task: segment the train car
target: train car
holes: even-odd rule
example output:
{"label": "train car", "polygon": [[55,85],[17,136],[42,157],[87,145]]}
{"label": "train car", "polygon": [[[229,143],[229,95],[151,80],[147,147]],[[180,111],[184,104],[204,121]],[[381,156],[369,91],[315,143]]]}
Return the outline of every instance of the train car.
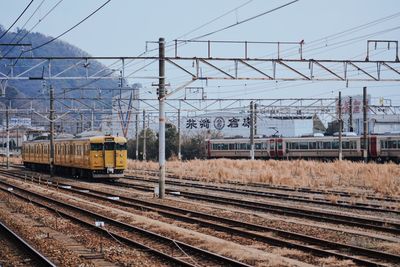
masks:
{"label": "train car", "polygon": [[[76,177],[84,178],[107,179],[117,179],[123,177],[123,173],[127,166],[127,143],[125,137],[111,136],[97,136],[92,137],[65,139],[54,139],[54,168],[55,172]],[[24,166],[30,169],[44,171],[49,171],[50,153],[50,144],[49,140],[37,140],[22,143],[22,157]]]}
{"label": "train car", "polygon": [[398,135],[395,135],[391,136],[375,136],[371,141],[372,143],[376,143],[376,151],[371,151],[372,156],[378,161],[393,161],[399,163],[400,163],[400,136]]}
{"label": "train car", "polygon": [[[250,143],[249,139],[216,139],[208,140],[207,145],[207,154],[209,158],[244,158],[249,157],[250,149]],[[254,141],[255,145],[255,157],[260,158],[268,158],[270,157],[269,153],[268,146],[266,139],[258,139]]]}
{"label": "train car", "polygon": [[[317,137],[295,137],[291,138],[287,137],[275,137],[255,139],[255,158],[276,159],[306,159],[329,160],[338,158],[339,143],[338,136],[319,136]],[[209,158],[250,158],[250,142],[248,138],[238,138],[236,139],[211,139],[207,141],[207,154]],[[400,162],[400,136],[387,136],[371,135],[368,139],[368,155],[369,159],[377,161],[389,161]],[[342,158],[352,160],[363,160],[363,155],[364,145],[363,138],[359,136],[342,136]]]}

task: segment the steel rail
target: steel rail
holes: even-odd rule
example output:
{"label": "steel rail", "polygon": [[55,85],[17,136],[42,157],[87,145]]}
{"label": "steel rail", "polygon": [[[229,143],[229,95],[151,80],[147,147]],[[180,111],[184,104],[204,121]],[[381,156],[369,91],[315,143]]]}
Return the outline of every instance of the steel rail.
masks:
{"label": "steel rail", "polygon": [[[61,183],[59,189],[119,205],[143,211],[144,210],[158,213],[164,216],[190,223],[204,226],[231,234],[233,233],[246,238],[263,242],[271,245],[296,249],[319,256],[332,256],[344,260],[351,260],[358,264],[366,266],[382,266],[378,263],[364,258],[358,258],[357,256],[347,255],[341,251],[354,253],[376,259],[394,262],[400,262],[400,256],[388,253],[345,244],[322,239],[297,233],[235,220],[229,219],[194,211],[128,197],[113,195],[97,190],[89,189],[85,187],[63,183]],[[267,232],[271,232],[280,237],[308,243],[312,245],[299,244],[273,237],[266,236],[258,233],[250,232],[252,231]],[[210,222],[205,220],[216,221],[225,225]],[[12,175],[18,176],[22,179],[21,175],[13,174]],[[52,188],[57,186],[55,184],[51,184]],[[320,248],[315,247],[314,245],[320,246]],[[238,229],[242,228],[247,230]],[[323,248],[329,248],[328,250]]]}
{"label": "steel rail", "polygon": [[[176,190],[167,189],[167,193],[172,195],[209,202],[222,204],[260,211],[282,215],[310,219],[317,221],[346,225],[396,234],[400,234],[400,224],[374,219],[367,219],[354,216],[330,213],[325,212],[286,206],[282,205],[257,202],[237,199],[218,196],[195,193],[187,191],[176,194]],[[120,182],[115,182],[115,185],[147,191],[154,191],[153,187]]]}
{"label": "steel rail", "polygon": [[[329,200],[321,198],[310,198],[305,196],[293,195],[283,193],[273,192],[260,191],[248,189],[231,188],[223,186],[202,184],[187,182],[166,180],[166,184],[177,186],[204,189],[215,191],[242,194],[263,197],[293,201],[316,204],[320,205],[324,205],[342,208],[363,210],[377,212],[385,212],[392,213],[400,215],[400,211],[381,206],[376,204],[368,203],[359,203],[351,204],[351,202],[343,200],[339,200],[335,203]],[[137,180],[156,183],[158,179],[153,179],[137,177],[133,176],[126,176],[123,178],[128,179]]]}
{"label": "steel rail", "polygon": [[[100,191],[86,188],[81,186],[71,185],[71,188],[61,188],[62,190],[71,191],[78,194],[119,205],[132,208],[143,211],[143,210],[156,212],[164,216],[195,224],[206,226],[221,231],[231,234],[234,233],[246,238],[253,239],[272,245],[296,249],[319,256],[333,256],[344,260],[348,259],[360,264],[368,266],[375,266],[380,264],[367,259],[363,259],[343,254],[342,250],[348,252],[355,253],[377,259],[391,261],[396,263],[400,261],[400,256],[393,254],[340,243],[292,232],[231,219],[216,216],[199,212],[142,200],[113,194],[113,195]],[[280,237],[309,243],[313,245],[317,245],[321,247],[319,248],[307,245],[299,244],[276,238],[267,236],[249,231],[272,232]],[[205,221],[202,219],[214,221],[225,224],[223,225]],[[323,248],[328,248],[332,250],[324,250]],[[237,229],[239,227],[247,230]]]}
{"label": "steel rail", "polygon": [[[319,194],[323,195],[332,194],[345,197],[357,197],[361,195],[359,194],[329,189],[315,189],[304,187],[293,187],[281,185],[273,185],[262,183],[248,182],[250,183],[243,183],[236,181],[226,181],[227,184],[237,185],[241,186],[271,189],[278,190],[294,192],[302,192],[306,193]],[[364,194],[360,196],[367,198],[365,199],[372,200],[383,201],[400,203],[400,198],[392,197],[380,197],[372,195]],[[196,181],[200,182],[198,177],[178,177],[175,175],[167,173],[169,179],[181,180]],[[133,171],[137,171],[148,172],[157,174],[157,171],[147,170],[137,170],[137,169]]]}
{"label": "steel rail", "polygon": [[0,231],[3,235],[7,237],[19,248],[25,253],[29,255],[29,256],[33,260],[29,263],[32,263],[38,266],[50,266],[55,267],[56,265],[47,258],[33,247],[26,241],[12,230],[0,221]]}
{"label": "steel rail", "polygon": [[[35,193],[15,185],[0,180],[0,183],[12,187],[18,191],[28,194],[45,201],[56,204],[63,207],[97,219],[105,221],[117,227],[149,237],[160,242],[166,243],[176,248],[176,244],[187,252],[190,252],[196,255],[200,255],[204,258],[211,259],[224,265],[225,266],[250,266],[246,264],[214,253],[198,248],[177,240],[172,239],[147,230],[142,229],[119,221],[97,213],[69,204],[57,200],[52,198]],[[113,236],[119,239],[123,242],[132,244],[149,250],[157,255],[181,265],[190,266],[196,266],[181,260],[157,250],[144,245],[130,239],[128,240],[114,232],[113,231]],[[71,219],[80,223],[84,222],[75,216],[66,213],[29,198],[25,198],[25,199],[34,203],[58,212]],[[88,226],[94,227],[94,225],[86,222],[84,223]],[[101,228],[95,228],[105,231],[107,231]],[[7,190],[1,187],[0,189],[7,191]],[[13,195],[17,195],[14,191]],[[18,195],[22,197],[24,196]]]}

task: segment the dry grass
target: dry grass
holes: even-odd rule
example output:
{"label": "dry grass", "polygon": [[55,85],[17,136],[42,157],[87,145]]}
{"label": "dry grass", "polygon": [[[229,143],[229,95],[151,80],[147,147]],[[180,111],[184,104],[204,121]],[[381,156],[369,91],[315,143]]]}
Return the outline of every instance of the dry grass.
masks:
{"label": "dry grass", "polygon": [[[366,164],[358,162],[341,161],[329,162],[322,162],[298,160],[293,161],[257,160],[253,161],[245,160],[214,159],[212,160],[196,160],[180,162],[178,161],[167,161],[167,172],[173,173],[179,177],[198,177],[204,181],[218,182],[235,181],[247,183],[248,182],[266,183],[276,185],[284,185],[296,187],[307,187],[325,189],[343,189],[364,192],[367,190],[384,195],[396,196],[400,196],[400,169],[399,165],[392,163],[381,164],[371,163]],[[130,160],[128,163],[128,169],[135,169],[158,170],[159,167],[157,162],[143,162]]]}

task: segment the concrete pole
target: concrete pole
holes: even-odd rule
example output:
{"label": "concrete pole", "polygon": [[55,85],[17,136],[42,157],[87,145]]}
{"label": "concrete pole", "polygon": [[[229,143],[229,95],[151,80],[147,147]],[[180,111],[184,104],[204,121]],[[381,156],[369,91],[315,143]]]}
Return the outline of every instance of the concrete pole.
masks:
{"label": "concrete pole", "polygon": [[136,133],[136,144],[135,157],[137,161],[139,158],[139,114],[140,113],[136,112],[136,120],[135,124],[136,130],[135,135]]}
{"label": "concrete pole", "polygon": [[257,135],[257,110],[258,106],[256,102],[254,105],[254,135]]}
{"label": "concrete pole", "polygon": [[165,114],[165,93],[166,95],[165,88],[165,42],[164,38],[159,38],[159,172],[159,197],[160,199],[164,198],[165,194],[165,174],[166,170],[165,165],[165,119],[166,121]]}
{"label": "concrete pole", "polygon": [[50,123],[50,155],[49,164],[50,174],[50,178],[54,176],[54,118],[54,111],[55,113],[54,106],[54,89],[51,84],[50,87],[50,117],[49,115]]}
{"label": "concrete pole", "polygon": [[146,122],[145,117],[146,119],[146,112],[147,111],[143,110],[143,161],[146,161],[146,145],[147,133]]}
{"label": "concrete pole", "polygon": [[80,113],[80,132],[82,133],[84,130],[84,122],[83,115],[84,114]]}
{"label": "concrete pole", "polygon": [[94,131],[94,107],[91,111],[91,131]]}
{"label": "concrete pole", "polygon": [[182,159],[181,154],[181,126],[180,128],[181,120],[181,111],[182,110],[178,109],[178,160],[181,160]]}
{"label": "concrete pole", "polygon": [[367,87],[363,87],[363,138],[364,144],[363,157],[365,164],[368,160],[368,123],[367,112],[368,108],[367,95]]}
{"label": "concrete pole", "polygon": [[9,144],[10,140],[9,135],[9,108],[7,104],[6,111],[6,168],[9,169],[9,165],[10,149]]}
{"label": "concrete pole", "polygon": [[343,126],[342,119],[342,102],[341,91],[339,91],[338,104],[339,126],[339,161],[342,161],[342,131]]}
{"label": "concrete pole", "polygon": [[254,160],[255,156],[254,145],[254,103],[252,100],[250,103],[250,156],[251,160]]}

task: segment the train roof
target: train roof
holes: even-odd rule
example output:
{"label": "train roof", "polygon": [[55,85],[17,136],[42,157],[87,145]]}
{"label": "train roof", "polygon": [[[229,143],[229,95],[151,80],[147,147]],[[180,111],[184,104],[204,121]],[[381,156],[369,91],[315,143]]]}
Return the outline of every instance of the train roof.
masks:
{"label": "train roof", "polygon": [[[54,140],[55,142],[60,141],[89,141],[92,143],[102,143],[106,141],[122,142],[126,142],[127,141],[126,138],[119,136],[110,136],[107,135],[103,136],[94,136],[90,137],[70,138],[57,138]],[[49,139],[40,139],[42,140],[25,141],[22,143],[36,143],[49,142]]]}

